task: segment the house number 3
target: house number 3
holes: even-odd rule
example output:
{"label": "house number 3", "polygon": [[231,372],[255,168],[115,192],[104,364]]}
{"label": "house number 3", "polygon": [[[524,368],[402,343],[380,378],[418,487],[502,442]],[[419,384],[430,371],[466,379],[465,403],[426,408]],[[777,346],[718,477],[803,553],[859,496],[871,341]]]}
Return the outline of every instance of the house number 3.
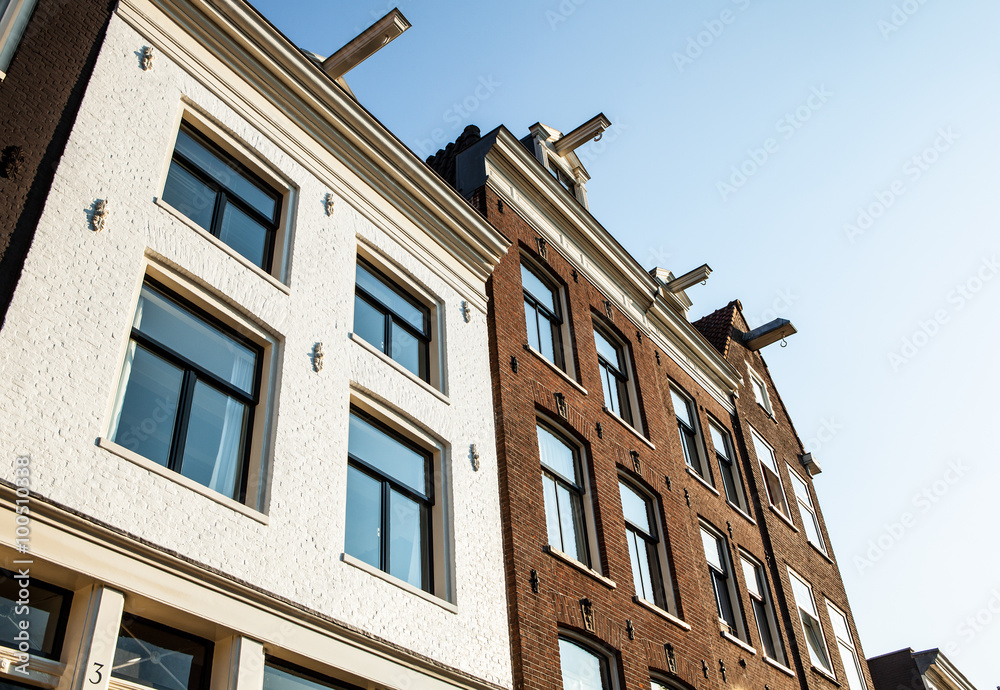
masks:
{"label": "house number 3", "polygon": [[89,680],[89,684],[97,685],[101,683],[103,677],[102,670],[105,665],[94,661],[95,668],[93,672],[93,676]]}

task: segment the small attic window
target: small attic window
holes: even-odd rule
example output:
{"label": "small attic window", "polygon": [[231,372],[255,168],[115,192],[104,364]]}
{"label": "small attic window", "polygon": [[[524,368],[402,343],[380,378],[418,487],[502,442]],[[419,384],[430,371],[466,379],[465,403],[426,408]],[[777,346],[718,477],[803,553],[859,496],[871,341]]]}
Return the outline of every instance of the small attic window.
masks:
{"label": "small attic window", "polygon": [[577,187],[575,180],[558,165],[554,158],[549,157],[548,162],[549,170],[562,187],[568,191],[575,199],[577,195],[576,189]]}

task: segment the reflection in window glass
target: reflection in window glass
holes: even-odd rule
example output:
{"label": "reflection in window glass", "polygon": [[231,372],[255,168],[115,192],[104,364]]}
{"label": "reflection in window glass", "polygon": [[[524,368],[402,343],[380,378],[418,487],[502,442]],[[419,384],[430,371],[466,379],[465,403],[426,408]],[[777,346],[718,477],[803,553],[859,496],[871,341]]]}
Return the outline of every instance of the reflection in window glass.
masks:
{"label": "reflection in window glass", "polygon": [[610,690],[608,666],[607,658],[598,655],[581,645],[568,639],[560,637],[559,641],[560,663],[564,690]]}
{"label": "reflection in window glass", "polygon": [[550,546],[589,566],[589,550],[587,546],[583,500],[582,472],[579,463],[579,451],[545,427],[540,425],[536,427],[539,446],[548,537]]}
{"label": "reflection in window glass", "polygon": [[140,618],[126,615],[123,619],[115,652],[112,675],[135,683],[162,690],[206,690],[210,673],[210,666],[213,646],[211,642]]}
{"label": "reflection in window glass", "polygon": [[[32,654],[55,660],[59,658],[68,614],[72,596],[70,592],[44,582],[36,578],[19,578],[17,573],[0,568],[0,644],[18,650],[20,640],[16,636],[24,632],[20,621],[27,621],[28,651]],[[21,593],[24,588],[28,589],[30,605],[16,603],[24,598]]]}

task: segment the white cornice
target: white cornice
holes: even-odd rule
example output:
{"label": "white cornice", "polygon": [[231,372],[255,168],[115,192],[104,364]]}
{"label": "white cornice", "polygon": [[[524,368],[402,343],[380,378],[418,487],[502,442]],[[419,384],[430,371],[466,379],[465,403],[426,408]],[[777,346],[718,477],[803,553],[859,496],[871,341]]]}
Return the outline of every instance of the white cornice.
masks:
{"label": "white cornice", "polygon": [[[342,176],[328,160],[331,153],[359,180],[371,187],[473,275],[474,279],[463,278],[460,292],[475,294],[485,304],[484,289],[475,281],[485,281],[510,244],[458,194],[371,115],[339,87],[318,66],[241,0],[121,0],[117,12],[128,24],[154,42],[169,56],[193,71],[195,77],[217,92],[228,92],[231,100],[238,100],[243,112],[254,112],[255,120],[268,121],[269,132],[283,135],[278,143],[294,158],[368,217],[378,217],[382,224],[393,222],[357,189],[356,180]],[[218,70],[219,64],[241,76],[256,91],[251,96],[240,92]],[[268,111],[275,107],[313,140],[301,142],[301,135],[284,127]],[[410,230],[395,225],[413,242],[420,243]]]}

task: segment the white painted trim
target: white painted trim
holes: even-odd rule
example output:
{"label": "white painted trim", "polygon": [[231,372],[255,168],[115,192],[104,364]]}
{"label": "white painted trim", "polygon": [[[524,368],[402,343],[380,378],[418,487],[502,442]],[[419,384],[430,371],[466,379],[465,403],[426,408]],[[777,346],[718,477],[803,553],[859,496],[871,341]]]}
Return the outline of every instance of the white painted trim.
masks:
{"label": "white painted trim", "polygon": [[617,422],[636,438],[652,450],[656,449],[655,445],[644,436],[635,428],[615,413],[607,408],[602,406],[603,411],[610,417]]}
{"label": "white painted trim", "polygon": [[720,631],[720,635],[724,638],[742,648],[755,656],[757,653],[756,649],[742,640],[726,631]]}
{"label": "white painted trim", "polygon": [[776,668],[791,677],[795,677],[794,671],[790,668],[785,666],[779,662],[765,655],[762,657],[764,662]]}
{"label": "white painted trim", "polygon": [[28,669],[27,675],[23,674],[15,669],[21,662],[20,654],[16,649],[5,646],[0,646],[0,677],[5,677],[12,680],[37,684],[54,689],[59,683],[62,675],[66,669],[66,664],[51,660],[35,654],[29,654]]}
{"label": "white painted trim", "polygon": [[685,469],[690,476],[691,476],[711,492],[717,496],[721,495],[719,491],[706,480],[703,478],[689,466],[685,464]]}
{"label": "white painted trim", "polygon": [[617,588],[617,584],[571,556],[549,545],[544,545],[543,550],[550,555],[566,563],[612,590]]}
{"label": "white painted trim", "polygon": [[414,586],[353,556],[345,552],[341,554],[342,562],[357,568],[375,577],[379,578],[440,607],[453,614],[458,614],[458,607],[454,604]]}
{"label": "white painted trim", "polygon": [[404,367],[383,352],[366,341],[360,336],[352,332],[348,332],[348,339],[372,354],[415,384],[435,397],[446,404],[451,405],[450,398]]}
{"label": "white painted trim", "polygon": [[588,391],[568,374],[552,362],[540,352],[529,344],[525,343],[524,349],[535,356],[553,371],[581,393],[587,395]]}
{"label": "white painted trim", "polygon": [[651,611],[662,618],[687,631],[692,629],[690,625],[665,610],[642,598],[637,596],[633,596],[633,601],[637,604]]}

